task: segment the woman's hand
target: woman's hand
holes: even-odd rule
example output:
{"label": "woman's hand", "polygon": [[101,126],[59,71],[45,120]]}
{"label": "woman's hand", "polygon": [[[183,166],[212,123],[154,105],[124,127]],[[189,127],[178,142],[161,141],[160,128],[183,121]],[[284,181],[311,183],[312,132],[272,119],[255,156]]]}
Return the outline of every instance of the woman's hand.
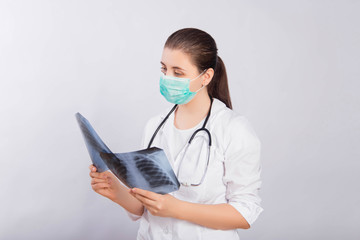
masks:
{"label": "woman's hand", "polygon": [[151,214],[155,216],[168,217],[172,217],[176,218],[178,215],[178,210],[180,205],[182,201],[176,198],[169,194],[164,195],[149,191],[137,188],[130,188],[129,193],[133,195],[135,197],[149,210]]}
{"label": "woman's hand", "polygon": [[92,163],[89,167],[90,171],[91,170],[89,175],[91,176],[91,185],[93,190],[103,196],[106,197],[115,202],[117,197],[120,192],[120,184],[116,177],[111,172],[107,171],[101,173],[97,172],[96,173],[96,168]]}

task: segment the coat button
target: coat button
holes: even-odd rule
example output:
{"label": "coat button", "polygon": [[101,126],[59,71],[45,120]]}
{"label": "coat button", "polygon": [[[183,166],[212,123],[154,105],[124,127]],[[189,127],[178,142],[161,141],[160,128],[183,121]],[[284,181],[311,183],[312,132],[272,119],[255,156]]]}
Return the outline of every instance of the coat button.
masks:
{"label": "coat button", "polygon": [[165,227],[163,231],[165,234],[168,234],[169,230],[168,231],[168,227]]}

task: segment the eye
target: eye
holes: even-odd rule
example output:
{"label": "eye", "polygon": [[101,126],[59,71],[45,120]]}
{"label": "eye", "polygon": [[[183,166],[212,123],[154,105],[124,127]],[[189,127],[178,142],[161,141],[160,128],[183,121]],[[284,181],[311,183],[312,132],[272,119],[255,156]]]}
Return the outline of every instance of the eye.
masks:
{"label": "eye", "polygon": [[166,72],[166,68],[162,67],[161,66],[161,71],[162,71]]}
{"label": "eye", "polygon": [[183,74],[181,73],[175,72],[175,75],[179,76]]}

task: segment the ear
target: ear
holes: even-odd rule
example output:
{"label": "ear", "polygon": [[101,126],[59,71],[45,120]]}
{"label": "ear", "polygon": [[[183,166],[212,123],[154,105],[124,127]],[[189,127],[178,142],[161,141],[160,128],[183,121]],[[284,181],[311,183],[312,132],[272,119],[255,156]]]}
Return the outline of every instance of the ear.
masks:
{"label": "ear", "polygon": [[214,70],[213,68],[209,68],[209,70],[208,68],[204,74],[202,84],[206,86],[207,85],[210,83],[214,75]]}

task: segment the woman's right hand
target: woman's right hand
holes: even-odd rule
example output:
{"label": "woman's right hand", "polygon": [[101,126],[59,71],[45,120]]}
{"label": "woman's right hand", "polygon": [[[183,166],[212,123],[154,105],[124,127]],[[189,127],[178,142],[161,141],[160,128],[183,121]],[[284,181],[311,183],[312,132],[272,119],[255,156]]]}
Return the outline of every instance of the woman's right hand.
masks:
{"label": "woman's right hand", "polygon": [[115,202],[117,197],[120,192],[120,184],[116,176],[109,171],[101,172],[103,173],[96,172],[97,170],[96,168],[92,163],[89,167],[90,171],[91,183],[92,189],[99,194],[110,199],[111,200]]}

